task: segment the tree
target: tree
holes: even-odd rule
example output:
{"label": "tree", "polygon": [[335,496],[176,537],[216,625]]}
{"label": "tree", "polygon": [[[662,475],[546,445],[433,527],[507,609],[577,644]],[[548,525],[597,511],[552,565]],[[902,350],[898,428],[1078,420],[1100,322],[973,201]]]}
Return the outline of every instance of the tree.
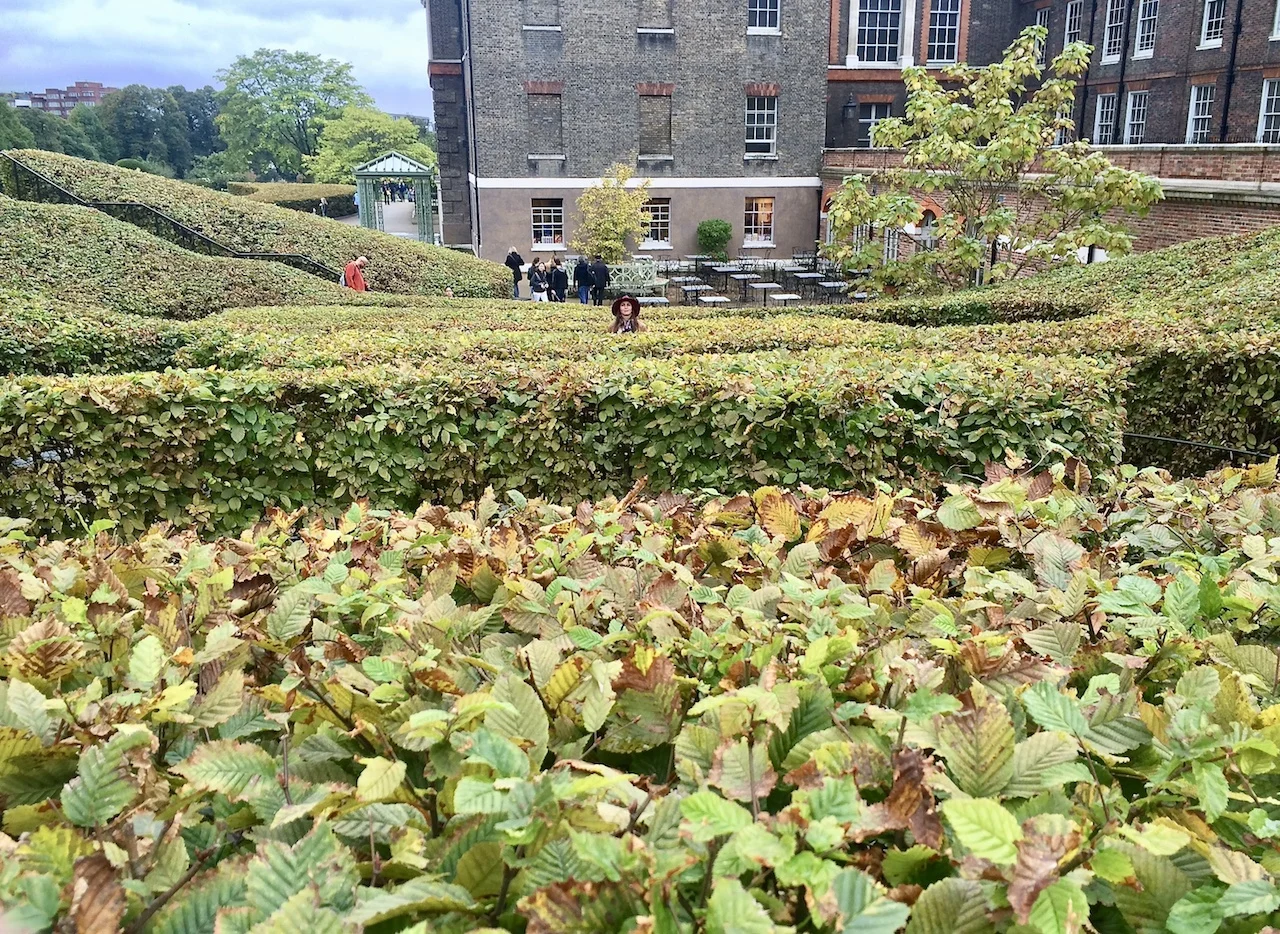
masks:
{"label": "tree", "polygon": [[103,123],[115,141],[117,156],[121,159],[135,159],[168,165],[181,178],[191,165],[191,147],[189,142],[186,117],[174,96],[167,90],[135,84],[107,96],[101,105]]}
{"label": "tree", "polygon": [[185,119],[187,128],[187,137],[192,159],[213,154],[225,150],[226,146],[215,123],[219,110],[215,90],[211,85],[189,91],[180,85],[168,88],[168,93],[172,95]]}
{"label": "tree", "polygon": [[428,165],[436,165],[436,152],[419,141],[419,127],[406,118],[397,119],[378,110],[362,107],[348,107],[337,117],[327,122],[321,133],[318,155],[303,158],[306,170],[317,182],[350,183],[354,181],[353,168],[390,150],[394,150]]}
{"label": "tree", "polygon": [[621,262],[627,256],[627,241],[642,234],[648,228],[648,218],[644,207],[648,200],[648,179],[635,187],[628,187],[633,177],[632,168],[620,163],[612,166],[599,183],[584,190],[576,202],[579,215],[577,233],[571,243],[573,249],[583,254],[598,255],[608,264]]}
{"label": "tree", "polygon": [[0,104],[0,150],[15,149],[26,149],[35,148],[36,143],[34,135],[19,118],[18,111],[7,104]]}
{"label": "tree", "polygon": [[[846,178],[827,213],[835,241],[822,252],[848,270],[872,269],[874,282],[917,290],[954,289],[1015,276],[1025,269],[1075,262],[1078,251],[1095,245],[1114,255],[1130,251],[1132,240],[1115,213],[1143,213],[1163,195],[1156,179],[1114,165],[1083,141],[1054,145],[1059,131],[1070,134],[1077,78],[1087,70],[1092,49],[1081,43],[1070,44],[1048,67],[1050,77],[1029,93],[1045,72],[1036,59],[1048,32],[1042,27],[1030,27],[1005,51],[1003,60],[981,69],[961,64],[944,69],[945,86],[920,67],[904,69],[908,98],[905,117],[880,121],[874,128],[874,145],[904,149],[904,166],[870,178],[859,175]],[[904,259],[884,255],[885,230],[896,230],[917,247]],[[929,218],[918,199],[929,199]]]}
{"label": "tree", "polygon": [[99,158],[99,153],[79,127],[61,118],[34,108],[23,108],[17,111],[17,118],[26,128],[34,139],[33,148],[95,160]]}
{"label": "tree", "polygon": [[337,117],[348,106],[370,107],[373,101],[354,80],[350,64],[305,53],[260,49],[251,56],[242,56],[217,76],[226,86],[217,96],[221,111],[215,120],[230,151],[256,167],[268,159],[281,174],[296,178],[304,169],[304,157],[317,155],[324,122]]}
{"label": "tree", "polygon": [[78,104],[68,116],[68,122],[77,127],[97,152],[100,160],[113,162],[120,158],[114,138],[105,125],[100,107]]}

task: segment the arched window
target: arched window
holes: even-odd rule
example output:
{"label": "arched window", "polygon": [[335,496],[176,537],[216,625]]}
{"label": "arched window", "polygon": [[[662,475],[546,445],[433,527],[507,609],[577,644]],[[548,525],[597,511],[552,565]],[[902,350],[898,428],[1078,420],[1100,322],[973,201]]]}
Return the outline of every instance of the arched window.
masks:
{"label": "arched window", "polygon": [[932,210],[926,210],[922,213],[920,248],[926,251],[931,251],[936,249],[938,237],[937,232],[937,214]]}

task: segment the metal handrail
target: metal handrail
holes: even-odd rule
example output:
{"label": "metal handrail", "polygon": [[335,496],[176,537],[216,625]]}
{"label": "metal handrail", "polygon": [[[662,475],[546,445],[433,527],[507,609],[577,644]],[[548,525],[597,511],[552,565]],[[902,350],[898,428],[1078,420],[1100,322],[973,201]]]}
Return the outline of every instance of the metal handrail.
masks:
{"label": "metal handrail", "polygon": [[[0,153],[14,168],[14,197],[41,202],[69,203],[96,210],[144,229],[189,251],[228,258],[278,262],[336,283],[340,277],[339,272],[310,257],[300,254],[235,250],[188,226],[156,208],[140,202],[106,201],[90,201],[80,197],[8,153]],[[34,181],[34,198],[23,198],[22,172]],[[130,216],[132,212],[141,213],[146,222]],[[46,197],[46,186],[55,197]]]}

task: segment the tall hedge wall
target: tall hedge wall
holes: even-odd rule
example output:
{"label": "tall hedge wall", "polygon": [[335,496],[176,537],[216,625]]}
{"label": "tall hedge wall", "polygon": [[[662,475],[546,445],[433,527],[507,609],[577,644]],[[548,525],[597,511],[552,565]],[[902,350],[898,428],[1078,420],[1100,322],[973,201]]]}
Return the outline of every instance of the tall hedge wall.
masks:
{"label": "tall hedge wall", "polygon": [[356,213],[355,197],[356,191],[355,186],[327,184],[243,182],[228,184],[228,194],[247,196],[250,200],[273,204],[292,210],[310,213],[320,213],[320,202],[322,198],[326,201],[326,216],[333,218],[347,217]]}
{"label": "tall hedge wall", "polygon": [[363,495],[379,506],[413,506],[425,500],[460,502],[492,486],[571,500],[625,491],[643,473],[656,490],[692,487],[738,488],[752,482],[844,487],[881,478],[977,474],[977,464],[1013,452],[1033,460],[1073,453],[1092,463],[1111,462],[1118,455],[1122,422],[1116,374],[1080,361],[1043,360],[1030,365],[1011,358],[883,355],[851,359],[818,353],[805,356],[760,354],[747,359],[706,357],[678,364],[643,359],[605,366],[564,364],[539,368],[520,363],[415,373],[403,370],[195,371],[101,377],[0,380],[0,515],[32,517],[44,530],[69,531],[86,519],[109,516],[134,531],[158,519],[234,530],[258,518],[266,505],[332,504]]}
{"label": "tall hedge wall", "polygon": [[372,290],[408,294],[441,294],[449,287],[459,296],[502,297],[510,292],[510,274],[504,267],[460,252],[406,240],[388,234],[330,222],[323,218],[184,183],[58,154],[33,150],[14,150],[11,154],[86,200],[130,201],[148,204],[237,251],[299,253],[313,257],[332,268],[340,268],[361,253],[372,261],[366,275]]}

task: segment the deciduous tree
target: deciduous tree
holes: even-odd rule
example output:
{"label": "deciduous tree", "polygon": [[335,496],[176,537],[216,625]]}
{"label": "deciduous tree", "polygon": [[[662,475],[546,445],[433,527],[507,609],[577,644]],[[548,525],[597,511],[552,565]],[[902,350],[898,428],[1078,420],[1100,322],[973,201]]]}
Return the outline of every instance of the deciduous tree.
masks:
{"label": "deciduous tree", "polygon": [[420,141],[420,129],[414,122],[403,118],[397,119],[378,110],[365,107],[348,107],[336,118],[327,122],[321,134],[318,155],[303,158],[308,173],[318,182],[351,183],[355,179],[351,169],[390,150],[396,150],[404,155],[429,165],[436,164],[436,152]]}
{"label": "deciduous tree", "polygon": [[[905,116],[879,122],[874,129],[874,145],[904,150],[903,165],[870,178],[859,174],[845,179],[827,213],[834,240],[823,252],[849,270],[871,268],[874,282],[921,290],[952,289],[1015,276],[1025,268],[1077,262],[1077,251],[1098,246],[1113,255],[1127,253],[1132,241],[1119,215],[1144,212],[1163,195],[1156,179],[1117,166],[1083,140],[1057,145],[1059,133],[1070,136],[1077,78],[1087,70],[1092,49],[1080,42],[1068,46],[1045,70],[1037,58],[1047,30],[1030,26],[1005,52],[1003,60],[981,68],[961,64],[946,68],[942,82],[920,67],[903,70],[909,97]],[[898,230],[918,248],[904,259],[884,255],[885,229]],[[935,217],[926,225],[920,197],[931,199]]]}
{"label": "deciduous tree", "polygon": [[570,245],[583,254],[598,255],[608,264],[621,262],[627,255],[627,240],[641,235],[647,229],[648,219],[644,207],[648,200],[648,179],[635,186],[630,186],[633,176],[632,168],[620,163],[612,166],[598,184],[587,188],[577,199],[578,219],[577,232]]}

